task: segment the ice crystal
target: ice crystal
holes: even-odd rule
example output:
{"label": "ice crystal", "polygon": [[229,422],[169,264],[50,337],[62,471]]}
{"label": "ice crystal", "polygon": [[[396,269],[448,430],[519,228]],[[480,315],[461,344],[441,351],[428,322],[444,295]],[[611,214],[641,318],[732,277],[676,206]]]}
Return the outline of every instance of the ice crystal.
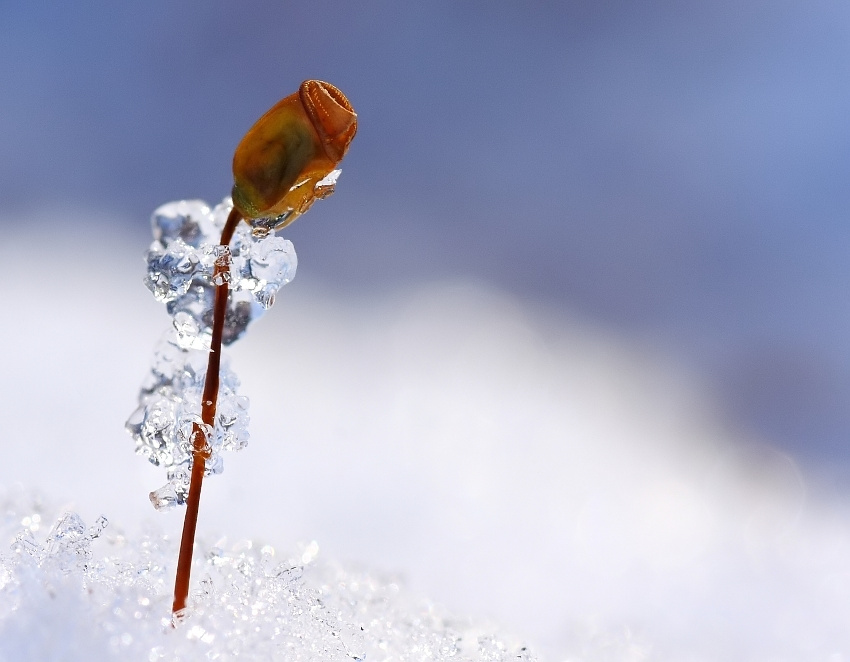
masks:
{"label": "ice crystal", "polygon": [[[274,660],[327,662],[361,660],[502,662],[535,660],[526,647],[449,617],[431,603],[414,598],[396,581],[323,561],[316,542],[288,554],[248,540],[229,544],[225,538],[211,544],[200,540],[192,573],[201,579],[176,627],[172,628],[170,587],[177,541],[153,531],[133,541],[111,528],[97,540],[78,515],[66,512],[44,538],[26,527],[13,542],[11,553],[0,556],[0,659],[21,662],[49,659],[84,660]],[[5,502],[3,509],[7,519],[1,531],[9,540],[21,522],[45,515],[34,504]]]}
{"label": "ice crystal", "polygon": [[[87,529],[81,518],[76,513],[64,513],[50,530],[43,544],[38,543],[31,528],[26,528],[17,533],[11,546],[14,553],[27,556],[35,565],[53,564],[64,572],[70,572],[76,567],[85,568],[88,561],[92,558],[91,541],[100,536],[108,523],[106,517],[100,516],[92,527]],[[35,512],[27,518],[39,517]]]}
{"label": "ice crystal", "polygon": [[[248,223],[240,223],[229,246],[219,246],[218,241],[226,219],[233,206],[229,198],[212,209],[199,200],[171,202],[158,208],[152,216],[154,241],[148,250],[145,283],[157,300],[166,304],[168,312],[177,320],[177,313],[184,313],[179,322],[189,337],[210,333],[212,321],[212,305],[216,283],[212,280],[216,262],[230,268],[219,279],[229,282],[230,290],[223,343],[230,344],[242,335],[250,322],[261,316],[278,290],[293,279],[297,268],[297,258],[291,242],[272,234],[262,237],[254,236]],[[196,330],[185,325],[190,319],[198,326]]]}
{"label": "ice crystal", "polygon": [[[155,509],[167,509],[185,502],[193,457],[192,447],[194,431],[199,429],[205,435],[209,453],[205,473],[221,473],[223,467],[222,450],[239,450],[248,443],[248,399],[237,394],[239,381],[223,359],[221,369],[215,429],[206,429],[201,420],[201,399],[206,372],[207,356],[211,342],[212,312],[216,286],[227,281],[229,292],[222,341],[226,346],[242,336],[248,325],[273,305],[277,291],[295,276],[297,259],[291,242],[271,234],[257,236],[248,224],[240,223],[229,246],[217,244],[233,202],[228,198],[213,209],[199,200],[171,202],[157,209],[152,216],[153,241],[146,255],[147,271],[144,282],[157,300],[165,304],[172,319],[172,327],[156,347],[150,372],[139,394],[139,405],[127,421],[126,428],[136,442],[136,452],[167,471],[168,483],[150,494]],[[215,277],[216,265],[221,273]]]}

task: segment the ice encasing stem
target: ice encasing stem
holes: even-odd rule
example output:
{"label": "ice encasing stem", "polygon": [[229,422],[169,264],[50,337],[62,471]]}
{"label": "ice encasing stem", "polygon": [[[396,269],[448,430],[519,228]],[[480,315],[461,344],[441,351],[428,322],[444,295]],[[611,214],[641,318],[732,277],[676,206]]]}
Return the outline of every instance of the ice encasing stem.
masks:
{"label": "ice encasing stem", "polygon": [[[201,490],[205,469],[205,463],[209,453],[206,433],[196,424],[193,430],[193,461],[176,575],[173,608],[173,613],[177,614],[185,608],[189,590],[191,565]],[[214,431],[216,410],[218,396],[222,338],[229,290],[227,275],[230,264],[230,256],[226,253],[215,260],[213,280],[216,284],[211,342],[202,400],[202,420],[207,430]],[[220,246],[229,246],[235,230],[242,217],[235,207],[229,214],[220,239]]]}

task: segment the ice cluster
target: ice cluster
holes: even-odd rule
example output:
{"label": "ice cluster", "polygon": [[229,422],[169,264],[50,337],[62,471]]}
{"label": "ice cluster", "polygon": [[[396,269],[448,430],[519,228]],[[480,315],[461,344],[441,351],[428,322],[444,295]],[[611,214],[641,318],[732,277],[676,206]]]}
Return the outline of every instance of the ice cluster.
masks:
{"label": "ice cluster", "polygon": [[54,660],[129,660],[142,662],[212,660],[251,660],[299,662],[387,661],[520,662],[536,660],[527,648],[464,621],[451,618],[431,603],[411,596],[399,582],[320,560],[316,542],[304,545],[295,553],[282,553],[267,545],[246,541],[231,544],[223,539],[211,544],[199,540],[192,575],[202,579],[190,597],[188,611],[172,628],[171,591],[177,542],[152,529],[134,541],[110,526],[104,533],[105,519],[89,530],[77,514],[65,514],[43,535],[51,516],[43,504],[24,495],[0,501],[0,547],[10,551],[0,554],[0,661],[19,662]]}
{"label": "ice cluster", "polygon": [[[139,405],[125,425],[136,443],[136,452],[167,471],[168,483],[150,494],[154,507],[161,510],[185,503],[192,463],[193,428],[198,425],[206,437],[209,454],[205,473],[216,474],[223,470],[222,450],[240,450],[248,443],[248,399],[237,394],[239,381],[223,359],[214,430],[202,423],[201,400],[211,339],[212,313],[217,278],[228,281],[229,293],[222,341],[226,346],[241,337],[248,325],[273,305],[277,291],[294,277],[298,262],[291,242],[262,229],[256,230],[241,222],[228,246],[219,246],[219,239],[233,202],[228,198],[212,209],[200,200],[177,201],[161,206],[152,215],[153,242],[147,252],[145,284],[158,301],[165,303],[173,324],[156,347],[150,372],[139,393]],[[216,264],[225,272],[215,277]]]}

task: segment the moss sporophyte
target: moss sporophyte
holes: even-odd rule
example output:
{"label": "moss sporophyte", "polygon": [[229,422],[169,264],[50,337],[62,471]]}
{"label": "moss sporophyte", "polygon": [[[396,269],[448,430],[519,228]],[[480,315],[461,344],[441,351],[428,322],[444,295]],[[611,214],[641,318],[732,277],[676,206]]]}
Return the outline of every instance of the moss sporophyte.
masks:
{"label": "moss sporophyte", "polygon": [[154,242],[148,252],[147,286],[173,317],[173,327],[158,347],[150,375],[140,391],[139,406],[126,425],[136,442],[136,450],[154,464],[167,468],[169,482],[150,496],[157,510],[185,503],[186,509],[176,574],[173,607],[175,623],[185,612],[203,476],[222,471],[221,450],[237,450],[247,443],[247,399],[236,395],[238,381],[222,362],[222,347],[239,338],[249,323],[273,304],[275,292],[293,278],[297,262],[291,243],[273,234],[307,211],[315,200],[332,195],[339,172],[336,167],[345,155],[357,129],[357,117],[345,95],[330,83],[308,79],[291,95],[278,102],[253,125],[239,143],[234,154],[232,198],[212,209],[199,201],[182,201],[162,206],[153,215]]}

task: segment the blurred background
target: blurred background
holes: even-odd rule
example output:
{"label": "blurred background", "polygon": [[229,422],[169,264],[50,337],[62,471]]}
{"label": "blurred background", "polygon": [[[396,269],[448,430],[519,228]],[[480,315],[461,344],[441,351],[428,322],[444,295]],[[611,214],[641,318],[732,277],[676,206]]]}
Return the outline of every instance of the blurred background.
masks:
{"label": "blurred background", "polygon": [[73,206],[108,211],[139,240],[147,238],[149,212],[164,201],[192,197],[216,201],[229,192],[231,153],[243,133],[262,112],[306,78],[328,79],[346,92],[362,118],[357,142],[345,162],[339,193],[291,230],[303,264],[302,275],[338,292],[386,289],[459,274],[489,282],[528,301],[547,303],[661,347],[701,374],[728,416],[799,455],[850,477],[848,312],[850,135],[846,120],[850,103],[850,8],[835,2],[782,3],[476,2],[292,2],[261,0],[121,4],[83,0],[72,4],[0,2],[0,196],[6,220],[33,208]]}
{"label": "blurred background", "polygon": [[[678,457],[664,442],[704,436],[670,473],[676,483],[647,497],[671,523],[694,523],[691,510],[669,512],[699,475],[714,496],[764,483],[782,517],[766,516],[771,537],[812,493],[842,509],[850,482],[850,365],[848,312],[850,173],[850,6],[834,2],[617,2],[392,0],[289,2],[264,0],[122,3],[0,3],[0,200],[6,259],[32,267],[32,240],[54,247],[83,245],[61,271],[91,289],[107,263],[126,289],[62,308],[84,339],[87,318],[123,338],[122,322],[139,319],[126,345],[98,342],[92,349],[130,392],[115,388],[117,426],[129,414],[154,341],[168,320],[139,284],[151,210],[168,200],[198,197],[215,203],[229,193],[232,149],[261,113],[307,78],[327,79],[346,92],[361,122],[335,194],[287,231],[299,254],[299,276],[269,316],[315,315],[312,327],[269,321],[264,354],[236,348],[259,437],[279,424],[262,418],[278,404],[261,394],[274,343],[291,333],[300,340],[274,349],[300,380],[319,371],[358,393],[359,409],[317,433],[305,418],[303,434],[328,440],[361,416],[360,444],[388,401],[400,427],[388,426],[361,469],[393,466],[386,449],[407,439],[426,446],[442,428],[418,421],[415,435],[404,432],[403,385],[440,407],[447,425],[473,417],[480,443],[463,466],[486,464],[488,431],[517,429],[511,453],[533,448],[537,462],[521,484],[566,484],[599,471],[597,484],[630,493],[629,458]],[[358,531],[347,539],[341,521],[357,522],[353,511],[325,522],[307,507],[295,536],[323,535],[339,555],[410,572],[417,584],[462,607],[496,613],[562,651],[569,611],[545,602],[552,624],[544,627],[534,611],[552,578],[521,576],[513,586],[540,586],[534,595],[488,593],[489,579],[504,566],[471,560],[454,575],[428,580],[427,542],[445,524],[436,505],[423,519],[431,522],[394,557],[395,542]],[[599,561],[599,550],[618,548],[627,511],[582,493],[580,508],[560,515],[586,543],[586,519],[617,522],[590,537],[599,579],[633,567],[620,557]],[[522,535],[533,541],[556,521],[518,499],[489,501],[493,519],[531,523]],[[6,338],[21,362],[17,392],[28,375],[22,347],[57,348],[56,330],[27,323],[20,338],[4,319]],[[527,437],[520,422],[501,405],[525,399],[541,421],[587,404],[581,424],[568,416]],[[420,477],[391,483],[423,509],[432,492],[443,507],[460,498]],[[612,617],[618,623],[653,613],[645,604],[595,596],[573,610],[613,614],[611,605],[633,604],[633,613]],[[440,374],[424,373],[451,356],[457,380],[442,390]],[[584,466],[575,458],[601,439],[619,440]],[[364,483],[342,479],[354,456],[335,460],[348,498]],[[412,516],[400,506],[380,530],[385,537]],[[17,320],[33,320],[21,293],[9,288]],[[357,503],[361,516],[381,500],[376,487]],[[732,473],[696,471],[723,456]],[[336,448],[312,451],[317,475]],[[472,549],[493,550],[502,544],[492,531]],[[671,546],[652,533],[647,559]],[[44,307],[57,283],[47,280],[35,299]],[[493,396],[471,404],[461,397],[478,387]],[[437,468],[453,466],[450,448],[427,465]],[[303,493],[294,487],[283,498],[297,512]],[[340,405],[320,379],[311,392]],[[459,412],[440,399],[448,393],[470,406]],[[291,397],[299,384],[283,376],[279,389]],[[7,419],[7,434],[36,434]],[[416,477],[416,446],[402,463]],[[570,561],[552,546],[551,568]],[[512,464],[505,458],[496,476],[509,480]],[[531,491],[544,502],[571,497]],[[576,597],[596,590],[570,585]],[[542,388],[563,378],[574,386]],[[532,477],[549,466],[548,483]],[[489,491],[478,485],[470,503]],[[160,485],[146,473],[147,490]]]}

